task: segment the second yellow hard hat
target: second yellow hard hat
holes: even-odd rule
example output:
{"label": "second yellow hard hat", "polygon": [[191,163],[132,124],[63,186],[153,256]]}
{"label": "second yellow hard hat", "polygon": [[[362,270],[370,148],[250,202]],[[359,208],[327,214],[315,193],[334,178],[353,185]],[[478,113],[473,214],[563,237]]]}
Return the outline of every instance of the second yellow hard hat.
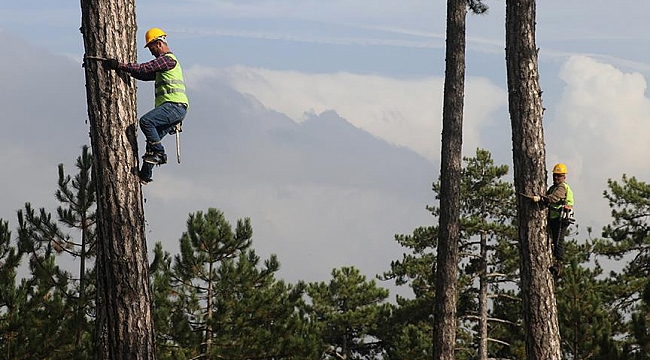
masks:
{"label": "second yellow hard hat", "polygon": [[566,165],[562,164],[563,163],[559,163],[555,165],[553,169],[553,174],[565,174],[567,173],[567,169]]}

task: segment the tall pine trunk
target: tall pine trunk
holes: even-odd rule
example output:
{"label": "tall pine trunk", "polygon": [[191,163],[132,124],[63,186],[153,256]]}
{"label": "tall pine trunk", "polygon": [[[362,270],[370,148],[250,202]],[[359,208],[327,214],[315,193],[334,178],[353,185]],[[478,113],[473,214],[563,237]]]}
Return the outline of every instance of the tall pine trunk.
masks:
{"label": "tall pine trunk", "polygon": [[[533,194],[544,194],[546,189],[545,149],[542,120],[543,112],[538,70],[538,52],[535,42],[536,0],[506,0],[506,52],[509,104],[512,132],[515,188],[518,193]],[[519,195],[517,202],[521,267],[521,289],[523,294],[524,320],[527,360],[561,360],[561,355],[556,303],[553,280],[549,270],[551,258],[550,249],[546,229],[546,209]]]}
{"label": "tall pine trunk", "polygon": [[440,360],[453,360],[456,340],[456,326],[458,247],[460,236],[460,191],[462,148],[462,132],[464,97],[465,68],[466,0],[448,0],[447,13],[446,48],[446,62],[443,111],[443,122],[440,177],[441,181],[439,229],[439,240],[437,252],[436,295],[434,320],[433,358]]}
{"label": "tall pine trunk", "polygon": [[478,298],[479,326],[479,331],[478,360],[488,360],[488,289],[489,285],[488,280],[488,252],[487,235],[485,231],[481,231],[480,236],[480,261],[481,263],[479,271],[479,294]]}
{"label": "tall pine trunk", "polygon": [[[99,60],[85,60],[85,66],[87,101],[93,159],[93,167],[97,188],[97,287],[96,358],[104,360],[131,359],[155,359],[153,323],[151,311],[151,295],[148,278],[147,250],[144,228],[144,216],[140,185],[137,176],[137,137],[136,88],[134,80],[127,75],[104,69]],[[136,60],[136,29],[134,0],[81,0],[82,20],[81,31],[83,35],[85,55],[115,58],[131,61]]]}

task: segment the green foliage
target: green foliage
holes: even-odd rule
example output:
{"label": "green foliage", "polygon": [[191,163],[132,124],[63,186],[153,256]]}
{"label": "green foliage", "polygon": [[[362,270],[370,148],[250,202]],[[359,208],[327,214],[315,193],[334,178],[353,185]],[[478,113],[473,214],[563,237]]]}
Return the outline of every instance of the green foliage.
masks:
{"label": "green foliage", "polygon": [[198,351],[193,351],[194,347],[186,348],[179,344],[197,344],[201,342],[201,337],[192,332],[190,322],[182,303],[178,301],[179,297],[172,285],[174,275],[171,270],[171,255],[162,249],[162,245],[159,241],[154,248],[154,258],[150,265],[150,275],[152,290],[153,321],[156,335],[156,358],[160,360],[180,360],[192,358],[197,355]]}
{"label": "green foliage", "polygon": [[387,359],[407,359],[420,360],[431,359],[433,351],[432,345],[433,331],[433,317],[432,312],[434,299],[425,297],[417,297],[413,299],[408,299],[398,298],[397,304],[394,308],[391,317],[382,329],[382,340]]}
{"label": "green foliage", "polygon": [[604,191],[604,196],[609,202],[612,212],[613,221],[603,229],[602,238],[595,241],[595,252],[614,260],[629,260],[620,272],[612,272],[613,282],[622,285],[614,296],[619,299],[616,304],[624,311],[637,304],[648,282],[650,275],[650,225],[649,221],[650,213],[650,186],[637,180],[633,177],[628,179],[624,174],[620,185],[617,181],[608,180],[609,190]]}
{"label": "green foliage", "polygon": [[[88,147],[84,145],[81,156],[77,160],[78,173],[74,179],[65,174],[63,165],[59,165],[59,175],[58,188],[55,194],[56,198],[61,204],[57,209],[57,220],[42,207],[37,213],[28,202],[24,209],[17,212],[18,220],[18,247],[20,252],[28,256],[31,278],[24,279],[20,286],[23,290],[24,301],[21,305],[19,327],[16,331],[16,338],[22,345],[21,350],[25,356],[56,358],[87,357],[92,348],[92,324],[86,313],[93,309],[94,273],[87,271],[86,264],[93,256],[95,214],[93,209],[95,205],[94,186],[91,175],[92,157],[88,151]],[[54,260],[61,255],[80,260],[79,275],[75,279],[69,271],[61,269]],[[58,225],[81,232],[81,241],[76,241]],[[17,352],[15,356],[23,356]]]}
{"label": "green foliage", "polygon": [[[180,252],[174,257],[157,242],[150,270],[157,351],[157,359],[196,359],[204,357],[235,359],[430,359],[432,355],[432,326],[435,295],[435,255],[438,233],[437,226],[418,227],[412,234],[394,237],[408,251],[379,278],[413,289],[414,298],[396,297],[396,305],[387,304],[388,291],[369,281],[354,267],[335,269],[329,282],[287,284],[275,276],[281,266],[275,254],[263,261],[252,248],[252,226],[249,219],[238,220],[234,229],[218,209],[191,214],[180,240]],[[15,246],[7,222],[0,219],[0,358],[24,359],[39,358],[49,359],[92,358],[94,300],[95,198],[91,156],[86,146],[77,160],[78,175],[68,177],[60,164],[56,198],[60,203],[54,216],[44,209],[35,209],[28,203],[17,212],[18,226]],[[650,352],[650,228],[650,185],[624,175],[621,183],[610,180],[605,195],[612,210],[612,223],[603,228],[602,238],[583,242],[567,240],[567,262],[562,279],[555,282],[563,356],[575,360],[648,360]],[[461,252],[464,256],[459,266],[459,326],[456,359],[476,359],[478,333],[474,322],[479,314],[479,284],[488,284],[492,298],[488,307],[489,327],[488,355],[493,358],[522,359],[526,357],[518,282],[518,252],[516,241],[513,186],[501,180],[508,172],[507,166],[495,166],[488,151],[477,149],[476,156],[464,159],[461,183]],[[65,258],[79,261],[78,276],[62,268],[56,263]],[[17,271],[22,259],[27,260],[28,275],[18,280]],[[616,269],[605,275],[601,261]],[[427,209],[437,218],[440,209],[431,205]],[[440,192],[439,184],[432,185],[436,195]]]}
{"label": "green foliage", "polygon": [[[501,180],[509,172],[506,165],[496,166],[488,150],[477,149],[474,157],[463,159],[464,165],[461,171],[461,242],[458,249],[463,259],[460,264],[458,313],[461,325],[457,335],[459,349],[464,349],[456,355],[463,358],[475,356],[476,350],[475,340],[477,335],[474,325],[479,315],[478,289],[481,282],[486,286],[490,285],[491,294],[498,295],[505,292],[501,287],[518,280],[518,251],[516,245],[516,228],[514,222],[516,206],[513,188],[511,184]],[[407,284],[414,290],[415,300],[397,299],[401,308],[394,312],[400,316],[395,326],[405,326],[401,336],[412,333],[414,342],[425,335],[409,330],[412,325],[425,329],[430,325],[433,307],[435,276],[435,254],[437,243],[437,226],[417,228],[412,235],[396,235],[396,241],[411,252],[403,255],[403,260],[391,262],[391,271],[384,273],[382,279],[395,281],[397,285]],[[507,339],[510,333],[502,329],[504,323],[498,322],[491,326],[492,337],[500,333]],[[516,323],[522,315],[513,311],[506,320]],[[435,218],[441,213],[436,206],[427,206]],[[439,199],[440,183],[434,183],[433,191]],[[512,302],[513,296],[504,296],[501,301]],[[503,345],[492,345],[491,350],[496,351]],[[409,341],[397,338],[390,343]],[[520,303],[516,301],[513,306],[519,310]],[[396,343],[392,348],[398,349],[400,345]],[[406,315],[404,311],[409,311],[411,315]],[[421,350],[428,346],[419,346]]]}
{"label": "green foliage", "polygon": [[218,295],[215,301],[216,315],[211,322],[216,334],[213,340],[214,354],[227,359],[274,358],[297,358],[313,356],[309,344],[311,335],[303,317],[297,310],[303,306],[302,296],[306,285],[300,282],[294,286],[275,279],[274,274],[280,267],[274,254],[260,267],[260,258],[250,249],[240,254],[237,260],[224,260],[219,269],[221,281],[218,285]]}
{"label": "green foliage", "polygon": [[516,289],[509,289],[500,291],[492,303],[491,316],[495,318],[508,320],[509,321],[492,324],[489,329],[489,336],[495,339],[500,339],[505,343],[489,342],[489,354],[493,357],[499,359],[526,359],[526,350],[522,315],[523,307],[519,288],[517,285]]}
{"label": "green foliage", "polygon": [[184,358],[205,357],[235,359],[263,358],[286,359],[314,358],[316,336],[300,310],[304,307],[302,298],[305,284],[288,285],[274,277],[280,266],[275,254],[260,264],[260,257],[250,248],[252,243],[252,227],[249,218],[238,220],[234,231],[220,210],[211,208],[205,213],[200,211],[190,215],[187,224],[187,229],[180,241],[180,254],[175,257],[172,266],[168,254],[163,253],[161,247],[157,247],[154,265],[154,288],[162,293],[155,294],[155,318],[162,322],[157,328],[159,332],[159,353],[162,358]]}
{"label": "green foliage", "polygon": [[387,323],[391,308],[390,304],[384,303],[389,294],[388,290],[377,287],[375,280],[367,281],[365,276],[361,275],[360,271],[352,266],[332,270],[332,279],[329,283],[321,282],[308,284],[307,291],[311,301],[308,312],[312,320],[318,327],[321,339],[326,343],[326,359],[336,359],[342,356],[346,359],[375,359],[383,353],[383,347],[380,340],[382,331],[390,331],[390,329],[381,329],[380,326]]}
{"label": "green foliage", "polygon": [[611,260],[625,261],[621,269],[611,272],[607,284],[606,300],[615,312],[612,316],[619,320],[614,329],[617,338],[623,338],[621,358],[638,359],[645,359],[650,350],[648,348],[648,307],[642,300],[648,286],[650,275],[650,186],[634,177],[629,178],[623,174],[621,183],[608,179],[608,190],[604,190],[604,197],[608,200],[612,213],[612,223],[603,228],[602,239],[595,239],[594,252]]}
{"label": "green foliage", "polygon": [[412,235],[396,235],[395,240],[403,247],[410,249],[411,253],[404,253],[402,260],[392,261],[390,265],[391,270],[384,273],[381,277],[382,280],[394,280],[397,285],[403,285],[407,284],[413,291],[417,298],[426,296],[434,291],[435,283],[435,252],[433,251],[437,245],[438,230],[434,225],[429,227],[421,227],[414,230]]}
{"label": "green foliage", "polygon": [[22,254],[18,252],[16,248],[11,245],[11,234],[6,221],[0,219],[0,336],[2,339],[0,342],[0,354],[15,354],[20,345],[18,337],[19,324],[20,320],[20,308],[25,299],[24,288],[19,288],[16,283],[17,269],[21,260]]}
{"label": "green foliage", "polygon": [[60,269],[55,265],[54,256],[50,256],[39,261],[30,261],[30,268],[33,277],[22,281],[18,290],[24,298],[17,306],[13,326],[15,332],[14,343],[20,345],[15,347],[10,358],[32,358],[69,359],[75,350],[74,337],[70,336],[73,332],[74,326],[74,317],[73,308],[66,303],[67,297],[68,279],[65,275],[53,279],[50,274],[61,274]]}
{"label": "green foliage", "polygon": [[85,256],[94,256],[94,251],[95,235],[94,228],[96,221],[96,216],[95,212],[96,202],[95,182],[92,176],[92,155],[89,151],[89,146],[83,145],[81,156],[77,158],[76,165],[79,171],[73,179],[68,175],[65,174],[63,164],[59,164],[58,169],[59,173],[58,188],[55,193],[55,197],[63,206],[57,207],[58,220],[69,228],[78,230],[81,234],[81,244],[82,250],[89,249]]}
{"label": "green foliage", "polygon": [[603,344],[603,339],[612,339],[612,317],[604,300],[607,283],[599,278],[603,273],[602,269],[598,263],[588,267],[592,251],[592,244],[588,243],[580,244],[573,240],[566,243],[568,265],[564,267],[562,279],[556,283],[556,296],[558,311],[558,320],[560,328],[562,343],[562,351],[564,355],[575,360],[584,359],[589,359],[595,354],[609,351],[610,343]]}

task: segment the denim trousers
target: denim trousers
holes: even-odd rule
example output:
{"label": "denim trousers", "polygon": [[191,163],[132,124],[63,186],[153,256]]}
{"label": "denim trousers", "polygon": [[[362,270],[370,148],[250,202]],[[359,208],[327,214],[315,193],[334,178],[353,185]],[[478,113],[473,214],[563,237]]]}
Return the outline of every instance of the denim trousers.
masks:
{"label": "denim trousers", "polygon": [[[165,153],[165,149],[160,141],[166,136],[175,124],[183,120],[186,114],[186,108],[182,104],[166,102],[148,112],[140,118],[139,122],[140,128],[145,136],[147,143],[145,152]],[[151,179],[154,165],[143,161],[140,173],[142,178]]]}
{"label": "denim trousers", "polygon": [[186,108],[180,104],[176,103],[166,102],[153,109],[141,117],[139,121],[140,128],[146,139],[148,147],[147,151],[151,150],[156,153],[165,153],[164,146],[160,142],[165,135],[167,135],[175,124],[183,120],[186,114]]}
{"label": "denim trousers", "polygon": [[557,261],[562,262],[564,259],[565,250],[564,247],[564,240],[565,236],[568,226],[560,217],[548,219],[548,227],[552,241],[553,251],[553,255]]}

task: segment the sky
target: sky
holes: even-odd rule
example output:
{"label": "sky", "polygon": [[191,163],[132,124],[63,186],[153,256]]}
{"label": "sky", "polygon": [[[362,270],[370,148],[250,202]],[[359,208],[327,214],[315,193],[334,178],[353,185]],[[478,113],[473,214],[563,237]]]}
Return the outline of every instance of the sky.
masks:
{"label": "sky", "polygon": [[[189,214],[215,206],[232,222],[250,216],[254,231],[253,248],[264,258],[276,253],[282,266],[278,276],[289,281],[328,281],[333,267],[356,266],[370,279],[384,272],[406,252],[395,243],[393,235],[411,233],[416,227],[438,224],[424,207],[435,202],[431,186],[440,172],[440,143],[443,88],[444,84],[445,1],[317,0],[136,0],[138,61],[149,61],[152,55],[142,48],[146,29],[158,26],[167,32],[169,45],[183,66],[191,105],[182,132],[182,164],[173,162],[155,169],[154,182],[143,189],[149,250],[159,240],[168,252],[175,253]],[[567,180],[575,193],[578,239],[587,239],[586,227],[593,228],[595,237],[610,220],[608,203],[602,196],[609,179],[621,180],[623,173],[647,182],[650,178],[647,156],[650,152],[650,100],[648,95],[650,28],[645,17],[650,7],[646,0],[622,0],[613,7],[611,1],[592,0],[587,8],[576,1],[544,0],[537,3],[537,40],[541,84],[543,92],[545,139],[548,169],[562,161],[569,169]],[[16,229],[16,212],[27,202],[54,212],[58,163],[63,163],[67,173],[75,174],[74,162],[84,144],[89,144],[86,101],[79,2],[0,0],[0,80],[6,90],[0,98],[4,131],[0,132],[0,216]],[[497,164],[513,165],[505,67],[505,1],[487,1],[488,14],[467,16],[467,71],[463,141],[463,156],[473,156],[477,147],[490,150]],[[140,82],[138,86],[138,112],[140,116],[152,107],[152,84]],[[170,136],[163,141],[173,161],[174,141]]]}

